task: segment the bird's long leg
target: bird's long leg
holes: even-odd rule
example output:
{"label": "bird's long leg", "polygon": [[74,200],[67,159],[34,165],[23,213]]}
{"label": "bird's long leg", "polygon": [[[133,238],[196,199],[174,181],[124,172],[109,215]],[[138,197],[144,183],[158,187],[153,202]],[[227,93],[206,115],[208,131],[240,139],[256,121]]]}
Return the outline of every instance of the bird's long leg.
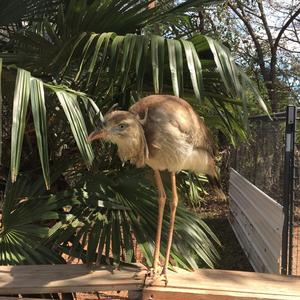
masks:
{"label": "bird's long leg", "polygon": [[154,170],[155,181],[158,191],[158,216],[157,227],[156,236],[155,247],[153,265],[153,269],[154,275],[157,271],[159,260],[160,250],[161,236],[164,208],[166,200],[166,195],[161,177],[160,173],[158,170]]}
{"label": "bird's long leg", "polygon": [[178,203],[178,199],[176,185],[176,176],[175,172],[171,172],[171,176],[172,196],[172,200],[170,203],[170,219],[168,237],[167,246],[166,250],[165,263],[162,272],[162,274],[166,276],[170,256],[170,252],[172,243],[174,227],[175,218],[177,205]]}

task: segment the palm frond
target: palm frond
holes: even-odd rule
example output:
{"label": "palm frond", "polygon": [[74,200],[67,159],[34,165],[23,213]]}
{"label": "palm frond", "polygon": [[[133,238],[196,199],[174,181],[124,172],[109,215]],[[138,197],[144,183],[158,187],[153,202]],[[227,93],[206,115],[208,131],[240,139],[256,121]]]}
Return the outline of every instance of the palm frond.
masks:
{"label": "palm frond", "polygon": [[[30,176],[24,175],[19,177],[13,185],[9,180],[6,186],[2,211],[2,221],[0,227],[0,265],[31,264],[62,263],[63,259],[51,249],[47,248],[43,245],[45,239],[49,238],[50,232],[46,222],[55,220],[59,218],[58,209],[66,205],[67,201],[56,201],[56,198],[49,195],[45,195],[45,190],[40,181],[34,182]],[[32,185],[34,184],[38,191],[33,197],[28,197],[32,192]]]}
{"label": "palm frond", "polygon": [[2,157],[3,141],[2,142],[3,136],[2,138],[3,132],[2,133],[3,122],[3,117],[2,119],[3,111],[3,106],[2,89],[2,65],[3,61],[1,57],[0,59],[0,117],[1,115],[0,122],[0,164],[1,166]]}
{"label": "palm frond", "polygon": [[73,134],[78,147],[87,166],[90,166],[94,158],[93,152],[91,146],[86,139],[87,135],[87,131],[84,119],[77,99],[81,97],[84,99],[88,114],[94,118],[96,113],[98,113],[98,109],[94,102],[84,94],[59,85],[44,84],[42,81],[32,76],[29,72],[18,68],[17,73],[13,104],[13,121],[11,133],[12,138],[11,145],[11,176],[12,182],[15,182],[19,171],[21,155],[27,115],[27,110],[29,99],[31,99],[31,107],[35,130],[37,138],[37,143],[46,187],[50,188],[50,180],[49,161],[47,135],[47,121],[45,101],[45,92],[44,87],[48,90],[55,92],[59,100],[68,120]]}
{"label": "palm frond", "polygon": [[29,100],[30,92],[30,73],[22,69],[18,69],[15,88],[13,104],[13,121],[11,135],[11,174],[12,182],[15,182],[17,177],[20,163],[22,147],[25,128],[26,122],[27,108]]}
{"label": "palm frond", "polygon": [[0,0],[0,26],[5,26],[13,23],[17,23],[21,21],[31,21],[40,20],[44,17],[53,13],[57,12],[59,6],[64,1],[60,0],[31,0],[27,1],[11,0]]}
{"label": "palm frond", "polygon": [[30,85],[32,115],[34,120],[35,130],[37,138],[37,143],[40,155],[40,161],[41,159],[43,173],[47,189],[51,188],[50,187],[50,176],[49,163],[48,146],[47,133],[46,112],[45,99],[43,81],[33,78],[32,77]]}
{"label": "palm frond", "polygon": [[78,147],[87,166],[90,166],[94,158],[93,152],[90,144],[86,140],[88,135],[84,120],[81,112],[80,107],[77,101],[77,96],[73,94],[68,93],[64,91],[56,91],[57,96],[68,120],[71,127],[72,132],[75,139]]}
{"label": "palm frond", "polygon": [[[69,255],[74,255],[81,258],[87,262],[106,262],[112,264],[122,261],[132,262],[135,258],[135,245],[137,241],[146,260],[146,264],[151,265],[155,239],[158,204],[156,194],[146,178],[148,170],[136,171],[124,169],[121,176],[117,176],[112,172],[98,172],[92,176],[88,173],[83,175],[77,190],[78,206],[74,206],[70,212],[69,221],[64,222],[54,238],[54,243]],[[174,241],[171,254],[173,264],[189,269],[197,268],[196,259],[201,258],[208,267],[213,267],[213,262],[218,256],[216,249],[218,241],[215,236],[198,216],[188,211],[180,204],[178,208],[175,224]],[[167,240],[167,230],[169,219],[169,213],[166,209],[163,225],[162,254],[163,258]],[[73,245],[69,248],[61,247],[61,243],[67,238],[71,240]],[[86,252],[85,245],[89,245]],[[183,258],[181,253],[186,253]]]}

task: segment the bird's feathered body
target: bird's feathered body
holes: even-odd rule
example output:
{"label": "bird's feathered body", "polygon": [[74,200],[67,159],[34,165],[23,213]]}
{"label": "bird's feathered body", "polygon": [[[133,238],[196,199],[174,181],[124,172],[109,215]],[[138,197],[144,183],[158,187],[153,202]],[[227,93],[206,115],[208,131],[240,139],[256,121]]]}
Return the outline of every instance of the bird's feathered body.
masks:
{"label": "bird's feathered body", "polygon": [[138,115],[140,119],[144,119],[143,129],[146,138],[149,155],[144,163],[157,170],[167,170],[177,172],[181,170],[188,170],[210,174],[210,170],[214,163],[214,157],[215,151],[210,134],[202,119],[198,116],[190,105],[184,100],[174,96],[164,95],[151,95],[140,100],[129,109],[132,114]]}
{"label": "bird's feathered body", "polygon": [[220,197],[224,198],[218,178],[215,166],[215,149],[213,140],[204,122],[187,102],[179,97],[168,95],[151,95],[140,100],[130,107],[129,111],[120,111],[118,110],[107,113],[104,117],[104,129],[96,131],[89,136],[91,140],[101,138],[117,144],[118,148],[118,155],[122,161],[129,161],[138,167],[149,166],[153,169],[158,171],[167,170],[171,172],[178,172],[182,170],[188,170],[205,174],[207,175],[208,179],[216,189]]}

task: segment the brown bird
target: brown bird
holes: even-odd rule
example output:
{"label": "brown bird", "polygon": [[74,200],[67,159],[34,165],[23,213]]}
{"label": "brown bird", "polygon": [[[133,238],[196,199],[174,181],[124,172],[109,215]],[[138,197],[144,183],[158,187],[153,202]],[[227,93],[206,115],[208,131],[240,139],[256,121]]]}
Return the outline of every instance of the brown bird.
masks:
{"label": "brown bird", "polygon": [[113,111],[106,114],[101,128],[96,130],[89,135],[88,140],[102,139],[117,144],[119,157],[123,161],[129,161],[138,167],[149,166],[154,170],[155,181],[158,191],[158,217],[153,266],[153,275],[157,274],[158,270],[163,215],[166,199],[166,195],[161,177],[160,171],[168,170],[171,176],[172,196],[170,203],[170,219],[165,261],[161,274],[167,279],[167,271],[172,241],[176,209],[178,201],[176,186],[176,173],[182,170],[188,170],[205,174],[216,189],[221,198],[225,197],[221,189],[215,165],[215,149],[212,138],[204,122],[187,102],[179,97],[167,95],[151,95],[140,100],[130,107],[129,111]]}

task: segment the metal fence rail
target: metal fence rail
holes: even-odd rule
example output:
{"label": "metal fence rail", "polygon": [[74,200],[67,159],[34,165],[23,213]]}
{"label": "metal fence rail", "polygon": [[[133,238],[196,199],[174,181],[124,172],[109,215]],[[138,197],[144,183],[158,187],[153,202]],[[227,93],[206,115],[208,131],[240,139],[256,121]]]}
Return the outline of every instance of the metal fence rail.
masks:
{"label": "metal fence rail", "polygon": [[255,271],[257,272],[280,273],[280,258],[282,242],[282,230],[284,217],[282,206],[247,180],[232,168],[230,176],[229,194],[230,198],[230,222],[237,237]]}

